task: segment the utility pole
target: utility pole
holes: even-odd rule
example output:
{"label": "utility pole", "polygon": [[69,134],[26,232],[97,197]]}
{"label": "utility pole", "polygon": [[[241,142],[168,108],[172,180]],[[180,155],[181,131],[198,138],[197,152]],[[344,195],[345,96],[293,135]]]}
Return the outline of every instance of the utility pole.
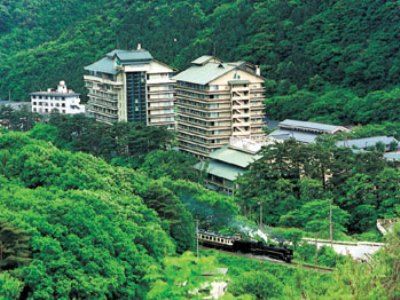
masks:
{"label": "utility pole", "polygon": [[332,199],[330,199],[329,217],[329,226],[330,234],[330,238],[331,248],[333,245],[333,232],[332,215]]}
{"label": "utility pole", "polygon": [[199,256],[199,246],[198,231],[199,230],[198,227],[199,222],[197,219],[196,221],[196,255],[198,260]]}

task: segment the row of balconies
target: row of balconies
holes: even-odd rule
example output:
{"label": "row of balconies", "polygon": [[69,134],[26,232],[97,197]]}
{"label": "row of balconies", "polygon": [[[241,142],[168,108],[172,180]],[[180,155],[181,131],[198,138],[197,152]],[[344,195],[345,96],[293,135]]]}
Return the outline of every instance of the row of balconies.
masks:
{"label": "row of balconies", "polygon": [[[179,120],[179,123],[184,125],[187,126],[199,128],[207,130],[220,130],[229,129],[231,126],[231,121],[219,122],[211,122],[213,121],[205,122],[195,122],[199,120],[193,119],[189,120],[189,121],[185,119],[181,119],[181,117],[177,116],[177,120]],[[211,123],[216,123],[214,124]]]}
{"label": "row of balconies", "polygon": [[207,148],[211,148],[219,147],[225,145],[230,142],[229,141],[229,136],[228,138],[212,139],[205,139],[201,137],[191,136],[192,135],[187,135],[181,132],[178,132],[178,139],[179,141],[183,141],[189,143],[193,143],[202,145]]}
{"label": "row of balconies", "polygon": [[123,82],[121,81],[115,81],[108,79],[100,77],[89,75],[85,75],[84,78],[85,81],[100,83],[111,85],[117,87],[121,87],[123,86]]}
{"label": "row of balconies", "polygon": [[216,137],[214,136],[223,137],[229,137],[230,133],[231,133],[231,129],[227,127],[223,130],[219,130],[213,129],[215,130],[206,130],[198,128],[194,126],[187,126],[180,124],[178,124],[178,131],[193,135],[209,137]]}
{"label": "row of balconies", "polygon": [[88,96],[91,99],[101,101],[112,103],[118,104],[118,97],[116,96],[102,96],[97,94],[97,95],[89,93]]}
{"label": "row of balconies", "polygon": [[88,104],[94,107],[100,107],[106,109],[112,110],[114,111],[118,111],[118,106],[116,105],[110,105],[109,103],[105,102],[97,101],[93,101],[91,100]]}
{"label": "row of balconies", "polygon": [[87,109],[88,112],[97,115],[103,116],[112,120],[117,121],[118,119],[118,115],[113,112],[109,110],[100,110],[98,107],[88,106]]}

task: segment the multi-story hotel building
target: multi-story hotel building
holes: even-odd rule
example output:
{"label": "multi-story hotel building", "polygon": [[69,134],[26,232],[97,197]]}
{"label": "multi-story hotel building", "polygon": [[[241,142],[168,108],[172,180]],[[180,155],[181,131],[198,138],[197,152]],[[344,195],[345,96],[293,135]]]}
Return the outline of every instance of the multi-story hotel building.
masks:
{"label": "multi-story hotel building", "polygon": [[100,60],[84,68],[88,73],[84,76],[85,84],[88,90],[88,95],[89,99],[87,107],[87,111],[98,120],[110,124],[114,122],[121,121],[133,122],[145,124],[149,126],[165,126],[171,129],[175,128],[174,111],[174,82],[171,78],[175,71],[170,67],[154,59],[149,52],[143,49],[139,45],[137,50],[113,50]]}
{"label": "multi-story hotel building", "polygon": [[42,91],[31,93],[31,102],[32,112],[43,114],[48,114],[52,112],[58,112],[62,114],[74,114],[85,113],[85,106],[80,104],[80,95],[71,90],[68,89],[65,81],[61,81],[56,89],[49,89],[46,91]]}
{"label": "multi-story hotel building", "polygon": [[201,157],[207,157],[209,153],[228,144],[230,137],[244,137],[254,139],[264,136],[263,129],[264,125],[264,90],[263,85],[264,79],[260,76],[259,67],[243,62],[224,63],[212,56],[202,56],[192,62],[191,67],[172,78],[176,81],[177,125],[179,148]]}

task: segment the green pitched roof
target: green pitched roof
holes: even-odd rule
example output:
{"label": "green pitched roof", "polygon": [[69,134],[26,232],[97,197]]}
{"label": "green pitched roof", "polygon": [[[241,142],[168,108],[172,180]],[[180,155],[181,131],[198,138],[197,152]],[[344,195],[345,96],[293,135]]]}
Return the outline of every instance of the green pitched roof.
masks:
{"label": "green pitched roof", "polygon": [[85,67],[83,68],[88,71],[97,72],[115,75],[116,74],[119,72],[115,68],[113,60],[107,57],[105,57],[92,64]]}
{"label": "green pitched roof", "polygon": [[122,65],[139,64],[151,61],[153,58],[150,53],[146,50],[122,50],[116,49],[106,54],[106,56],[92,64],[85,67],[84,69],[88,71],[98,72],[103,73],[110,74],[114,75],[118,73],[114,63],[114,59],[117,58]]}
{"label": "green pitched roof", "polygon": [[[205,170],[206,173],[231,181],[235,181],[239,175],[243,174],[244,170],[241,168],[230,165],[222,162],[214,161],[213,160],[208,162],[207,168]],[[205,167],[207,163],[205,162],[201,162],[197,164],[194,167],[199,170],[204,170]]]}
{"label": "green pitched roof", "polygon": [[143,49],[139,50],[123,50],[117,49],[112,51],[107,54],[107,57],[112,58],[117,57],[122,61],[128,61],[126,62],[135,61],[151,61],[153,58],[151,54],[146,50]]}
{"label": "green pitched roof", "polygon": [[211,159],[223,162],[242,168],[247,168],[250,164],[256,160],[261,158],[261,156],[256,154],[256,155],[248,153],[241,151],[225,147],[214,151],[209,155]]}
{"label": "green pitched roof", "polygon": [[205,85],[212,81],[237,68],[237,66],[233,64],[227,63],[208,63],[204,65],[194,65],[182,72],[177,75],[172,79],[179,81],[188,82],[201,85]]}

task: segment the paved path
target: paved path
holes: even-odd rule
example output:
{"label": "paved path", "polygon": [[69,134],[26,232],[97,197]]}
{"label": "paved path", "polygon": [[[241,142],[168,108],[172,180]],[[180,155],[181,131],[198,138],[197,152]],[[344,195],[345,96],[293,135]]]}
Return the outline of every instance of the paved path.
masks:
{"label": "paved path", "polygon": [[316,244],[317,248],[320,248],[324,246],[332,247],[335,252],[339,254],[345,255],[349,255],[353,258],[357,260],[369,260],[370,256],[376,252],[380,249],[385,245],[384,243],[372,242],[357,242],[337,241],[333,241],[332,243],[328,240],[315,239],[307,238],[303,238],[303,240],[310,244]]}

